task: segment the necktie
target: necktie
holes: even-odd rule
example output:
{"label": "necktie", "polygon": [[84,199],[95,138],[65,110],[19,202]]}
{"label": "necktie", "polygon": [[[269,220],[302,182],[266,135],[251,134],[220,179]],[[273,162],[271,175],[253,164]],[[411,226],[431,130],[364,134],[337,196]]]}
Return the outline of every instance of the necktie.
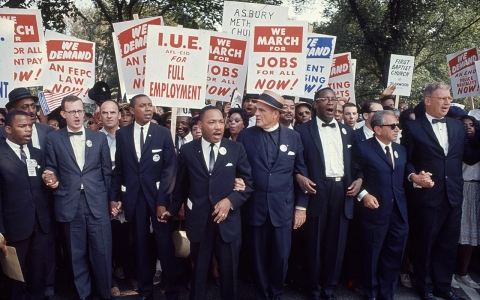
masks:
{"label": "necktie", "polygon": [[82,135],[83,133],[83,131],[73,132],[68,131],[68,136],[70,137],[71,136],[78,135]]}
{"label": "necktie", "polygon": [[446,123],[446,119],[444,118],[440,119],[432,119],[432,124],[441,123]]}
{"label": "necktie", "polygon": [[24,164],[26,164],[26,160],[27,158],[26,154],[23,149],[23,145],[20,145],[20,153],[21,159]]}
{"label": "necktie", "polygon": [[212,173],[215,161],[214,148],[215,144],[213,143],[212,142],[210,146],[211,148],[209,162],[209,170],[208,170],[210,174]]}
{"label": "necktie", "polygon": [[142,152],[144,145],[144,136],[143,129],[145,128],[141,127],[140,136],[140,149]]}
{"label": "necktie", "polygon": [[385,147],[387,159],[392,166],[393,166],[392,157],[391,158],[390,147],[388,146]]}
{"label": "necktie", "polygon": [[328,127],[335,128],[335,126],[336,128],[335,123],[331,122],[333,123],[325,124],[327,123],[322,123],[322,127]]}

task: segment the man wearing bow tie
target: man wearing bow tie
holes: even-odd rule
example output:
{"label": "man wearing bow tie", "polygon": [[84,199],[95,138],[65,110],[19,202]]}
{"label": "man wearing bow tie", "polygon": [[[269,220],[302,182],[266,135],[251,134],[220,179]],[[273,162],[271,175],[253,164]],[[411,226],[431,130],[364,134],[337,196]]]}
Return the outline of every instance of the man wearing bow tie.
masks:
{"label": "man wearing bow tie", "polygon": [[353,196],[357,194],[361,184],[361,180],[353,181],[352,157],[351,148],[354,142],[354,133],[351,128],[335,120],[334,116],[338,101],[334,91],[327,87],[315,92],[314,103],[316,115],[308,122],[296,127],[305,149],[304,156],[308,171],[308,179],[298,180],[302,190],[309,198],[307,212],[306,228],[308,245],[306,251],[309,263],[309,280],[308,285],[313,299],[319,299],[321,295],[327,299],[336,299],[335,291],[340,274],[346,242],[349,221],[353,216]]}
{"label": "man wearing bow tie", "polygon": [[404,147],[395,143],[399,131],[398,122],[393,112],[389,111],[378,111],[370,119],[371,126],[374,132],[374,137],[358,144],[354,149],[354,163],[356,171],[363,180],[362,189],[357,198],[361,203],[358,212],[362,237],[364,268],[363,288],[366,299],[378,299],[393,300],[396,285],[408,233],[407,205],[403,186],[407,154]]}
{"label": "man wearing bow tie", "polygon": [[[440,81],[426,86],[424,92],[425,114],[414,121],[405,123],[402,133],[401,141],[407,150],[407,168],[406,172],[408,179],[415,187],[412,193],[412,201],[415,205],[412,228],[414,241],[413,245],[415,277],[422,299],[429,300],[435,299],[433,292],[438,293],[442,298],[454,300],[463,299],[451,290],[450,286],[454,269],[457,247],[459,238],[462,209],[463,191],[462,160],[469,165],[477,162],[475,154],[465,142],[465,131],[460,121],[445,117],[449,110],[452,99],[450,92],[450,86]],[[426,172],[431,174],[431,181],[423,179],[421,175]]]}
{"label": "man wearing bow tie", "polygon": [[105,134],[86,129],[83,125],[84,109],[82,100],[75,96],[68,96],[62,99],[61,110],[61,116],[66,119],[67,127],[49,134],[46,141],[46,157],[47,169],[52,171],[58,179],[58,187],[54,192],[55,197],[54,206],[56,219],[62,226],[70,255],[76,288],[81,299],[91,299],[91,282],[90,265],[93,271],[93,275],[99,296],[106,299],[110,299],[111,277],[111,246],[112,248],[110,217],[108,206],[108,192],[112,172],[110,152]]}

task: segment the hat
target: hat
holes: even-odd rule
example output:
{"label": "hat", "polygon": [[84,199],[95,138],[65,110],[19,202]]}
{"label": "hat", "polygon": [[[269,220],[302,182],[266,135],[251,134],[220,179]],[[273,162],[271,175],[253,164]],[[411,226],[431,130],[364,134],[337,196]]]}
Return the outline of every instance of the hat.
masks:
{"label": "hat", "polygon": [[295,103],[295,106],[296,108],[301,106],[305,106],[309,108],[310,109],[312,108],[311,104],[307,102],[300,101],[300,102]]}
{"label": "hat", "polygon": [[243,98],[243,102],[249,99],[258,99],[260,95],[258,94],[246,94]]}
{"label": "hat", "polygon": [[13,103],[19,100],[25,99],[27,98],[31,98],[36,102],[38,101],[38,97],[33,95],[29,92],[27,88],[26,88],[20,87],[22,88],[17,88],[12,90],[8,95],[9,100],[7,104],[6,102],[5,108],[10,109]]}
{"label": "hat", "polygon": [[313,99],[311,98],[300,97],[299,100],[299,102],[305,102],[311,105],[313,104]]}
{"label": "hat", "polygon": [[261,102],[279,110],[283,109],[284,99],[284,98],[277,94],[271,91],[267,90],[265,90],[259,97],[256,102]]}
{"label": "hat", "polygon": [[282,97],[286,100],[290,100],[295,101],[295,97],[293,96],[286,95],[282,95]]}
{"label": "hat", "polygon": [[190,117],[190,118],[192,117],[191,110],[188,108],[177,108],[177,117]]}
{"label": "hat", "polygon": [[95,101],[102,102],[102,103],[106,101],[107,100],[111,100],[111,92],[109,87],[108,84],[103,81],[99,81],[95,83],[93,87],[89,90],[88,95],[89,98]]}

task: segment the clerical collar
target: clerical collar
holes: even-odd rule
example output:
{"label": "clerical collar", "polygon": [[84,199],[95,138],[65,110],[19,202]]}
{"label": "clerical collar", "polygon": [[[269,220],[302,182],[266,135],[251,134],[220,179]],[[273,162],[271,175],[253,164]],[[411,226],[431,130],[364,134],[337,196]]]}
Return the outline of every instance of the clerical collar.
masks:
{"label": "clerical collar", "polygon": [[278,129],[279,127],[279,123],[276,123],[273,127],[267,128],[263,128],[264,131],[268,132],[272,132]]}

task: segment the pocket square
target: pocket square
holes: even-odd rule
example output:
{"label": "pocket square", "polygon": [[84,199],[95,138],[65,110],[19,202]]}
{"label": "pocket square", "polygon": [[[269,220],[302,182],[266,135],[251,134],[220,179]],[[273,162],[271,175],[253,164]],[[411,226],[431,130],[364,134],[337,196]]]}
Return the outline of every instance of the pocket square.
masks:
{"label": "pocket square", "polygon": [[152,149],[152,153],[157,153],[162,151],[162,149]]}
{"label": "pocket square", "polygon": [[351,148],[353,146],[349,144],[348,143],[347,148]]}
{"label": "pocket square", "polygon": [[226,167],[233,166],[233,164],[232,163],[228,163],[227,162]]}
{"label": "pocket square", "polygon": [[295,152],[291,151],[290,151],[286,154],[289,155],[295,155]]}

